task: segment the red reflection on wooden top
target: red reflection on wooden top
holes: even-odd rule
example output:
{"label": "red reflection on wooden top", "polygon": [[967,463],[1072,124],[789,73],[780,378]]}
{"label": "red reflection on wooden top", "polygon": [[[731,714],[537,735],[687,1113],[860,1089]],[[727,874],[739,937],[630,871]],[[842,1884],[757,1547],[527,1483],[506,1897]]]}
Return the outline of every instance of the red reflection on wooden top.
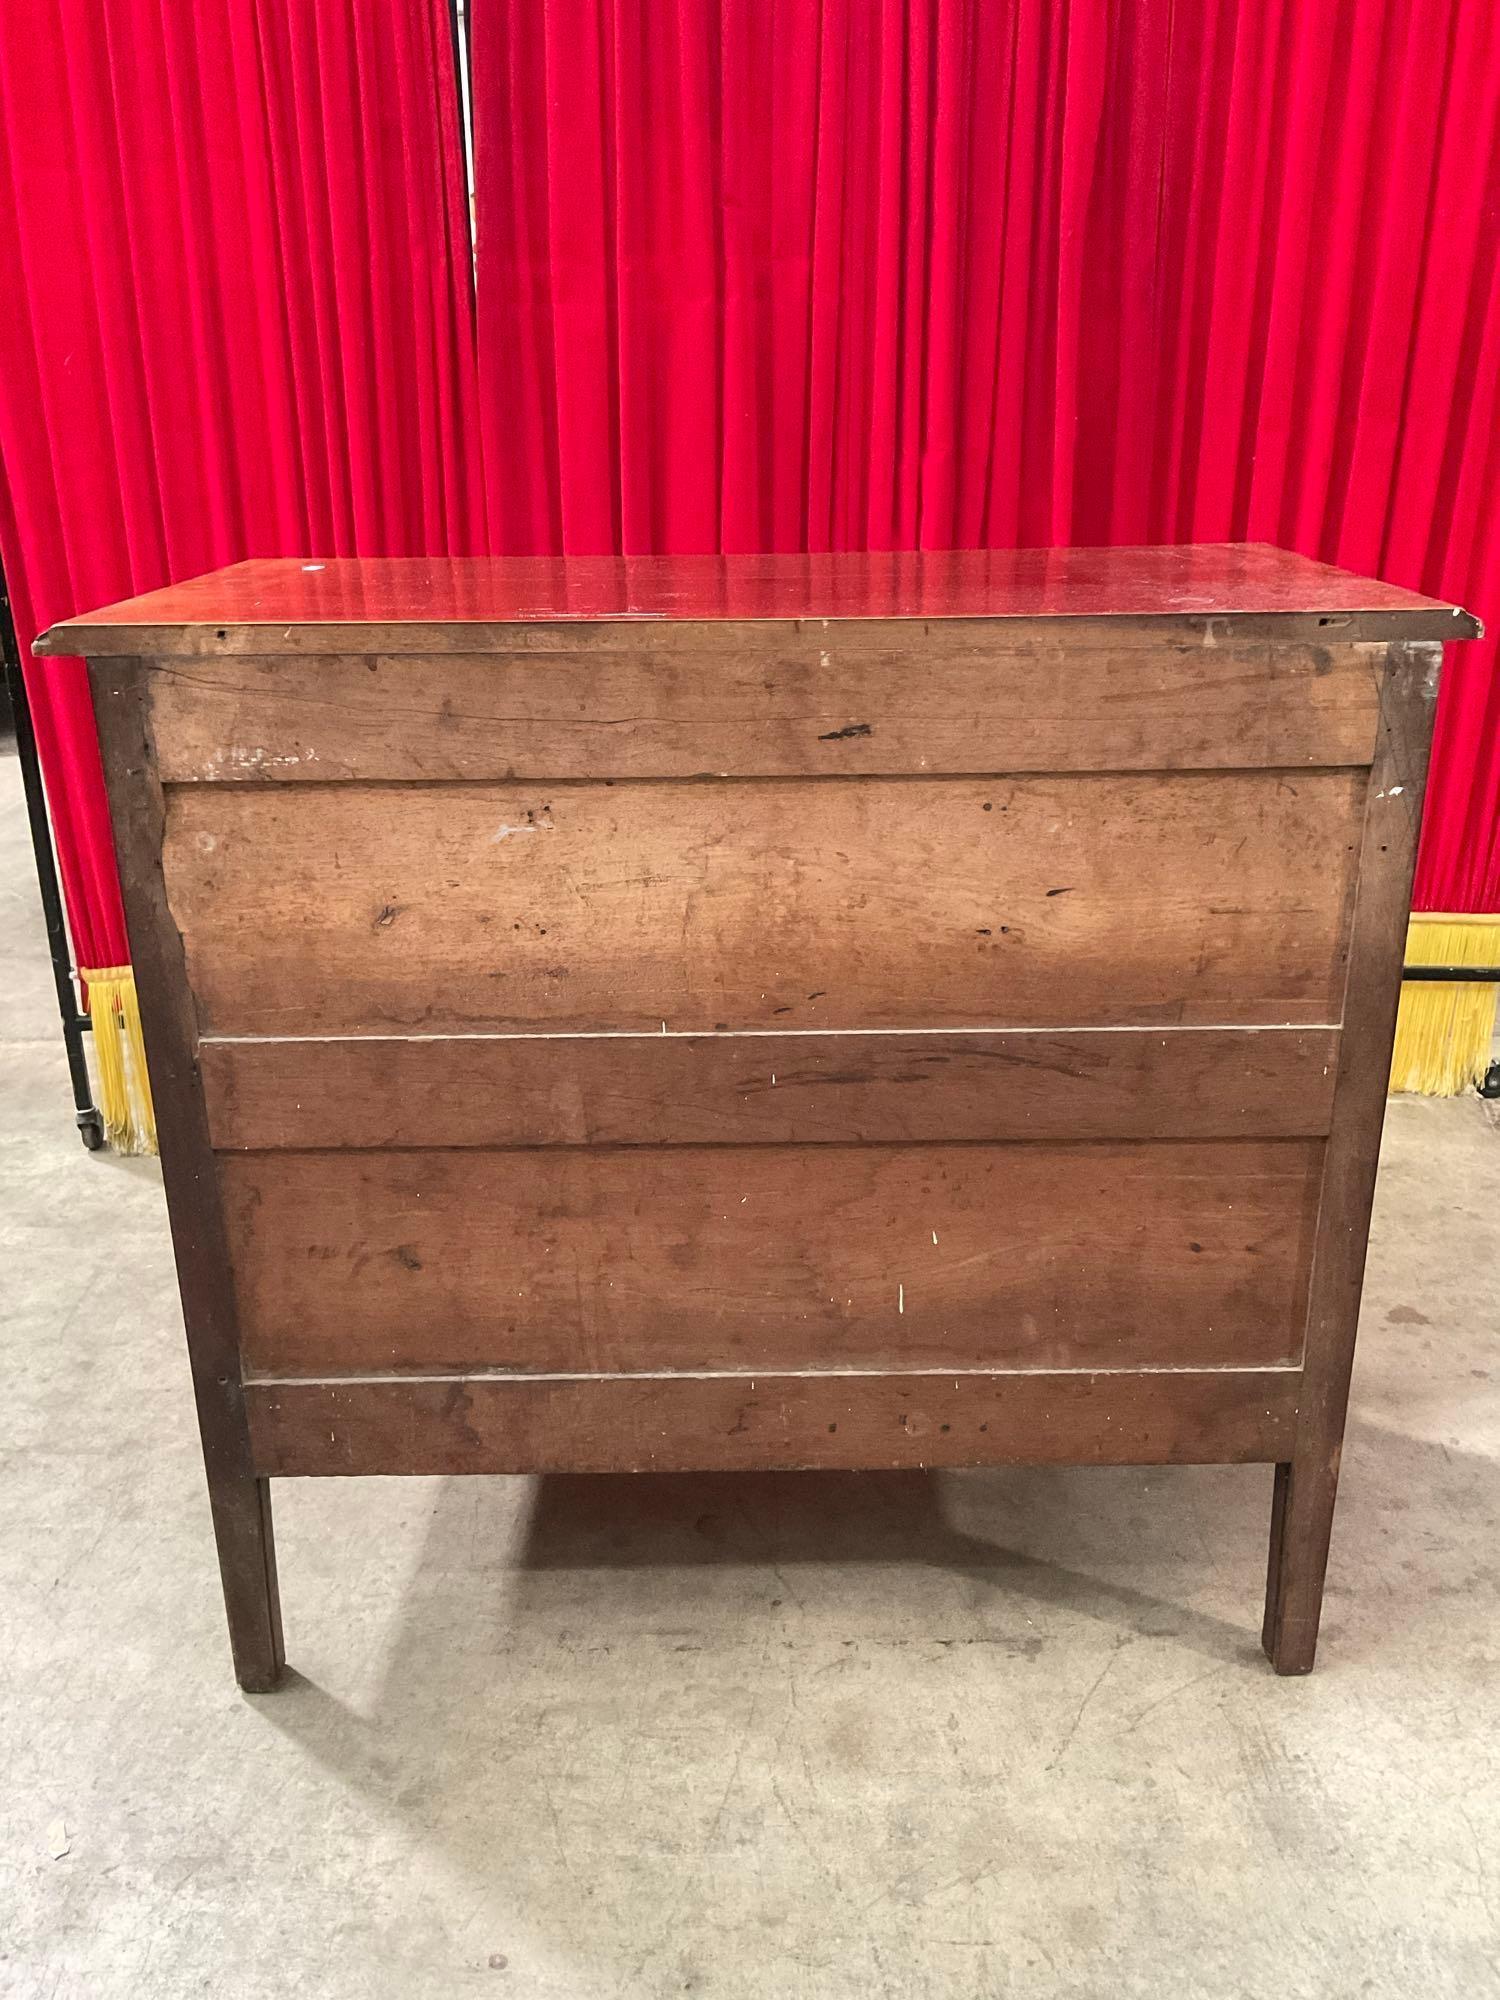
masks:
{"label": "red reflection on wooden top", "polygon": [[1131,618],[1364,614],[1388,622],[1392,636],[1474,637],[1478,624],[1455,607],[1264,544],[982,551],[534,558],[251,560],[66,621],[45,635],[38,652],[129,651],[120,641],[141,628],[213,630],[270,626],[462,625],[568,621]]}

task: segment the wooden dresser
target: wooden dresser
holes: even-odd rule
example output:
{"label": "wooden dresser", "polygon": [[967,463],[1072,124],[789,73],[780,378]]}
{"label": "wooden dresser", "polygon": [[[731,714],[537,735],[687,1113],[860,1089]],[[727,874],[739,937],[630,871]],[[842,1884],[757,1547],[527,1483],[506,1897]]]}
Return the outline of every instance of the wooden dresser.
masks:
{"label": "wooden dresser", "polygon": [[91,656],[235,1661],[246,1688],[274,1685],[282,1660],[267,1482],[288,1475],[1260,1461],[1276,1467],[1265,1646],[1280,1671],[1307,1671],[1314,1654],[1441,642],[1477,632],[1464,612],[1263,546],[1183,549],[664,559],[251,562],[60,625],[37,650]]}

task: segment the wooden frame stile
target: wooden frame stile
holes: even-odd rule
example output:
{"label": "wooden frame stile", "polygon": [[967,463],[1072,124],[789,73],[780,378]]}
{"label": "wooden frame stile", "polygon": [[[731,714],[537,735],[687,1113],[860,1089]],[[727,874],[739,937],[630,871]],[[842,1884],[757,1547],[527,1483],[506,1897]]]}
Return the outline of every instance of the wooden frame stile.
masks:
{"label": "wooden frame stile", "polygon": [[234,1667],[240,1686],[253,1693],[275,1688],[285,1663],[268,1480],[255,1471],[246,1417],[234,1296],[219,1187],[197,1059],[197,1035],[181,940],[167,904],[161,858],[164,807],[145,699],[146,662],[135,656],[90,661],[90,678],[158,1124],[161,1160]]}
{"label": "wooden frame stile", "polygon": [[1291,1459],[1276,1466],[1263,1644],[1278,1674],[1308,1674],[1314,1665],[1333,1519],[1403,966],[1406,928],[1442,654],[1441,644],[1391,643],[1381,676],[1377,747],[1368,785],[1347,967],[1339,1055],[1310,1288],[1295,1447]]}

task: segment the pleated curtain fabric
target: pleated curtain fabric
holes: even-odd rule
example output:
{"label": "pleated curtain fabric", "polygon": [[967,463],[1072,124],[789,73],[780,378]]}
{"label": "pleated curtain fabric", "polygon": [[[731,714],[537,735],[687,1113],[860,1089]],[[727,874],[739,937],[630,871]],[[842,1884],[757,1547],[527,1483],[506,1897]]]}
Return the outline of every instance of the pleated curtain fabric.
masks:
{"label": "pleated curtain fabric", "polygon": [[[492,533],[506,551],[637,552],[1267,540],[1461,600],[1500,625],[1500,183],[1500,9],[1460,0],[542,0],[487,0],[473,11],[480,374]],[[1417,893],[1425,908],[1500,908],[1500,707],[1493,642],[1450,650]]]}
{"label": "pleated curtain fabric", "polygon": [[[0,7],[0,546],[17,620],[77,962],[96,977],[95,1025],[102,1055],[113,1025],[123,1052],[133,991],[99,759],[82,663],[30,660],[30,638],[58,618],[248,556],[462,552],[485,547],[469,231],[448,10],[430,0],[57,0],[57,5]],[[138,1088],[130,1106],[106,1105],[117,1143],[149,1143],[149,1113]]]}

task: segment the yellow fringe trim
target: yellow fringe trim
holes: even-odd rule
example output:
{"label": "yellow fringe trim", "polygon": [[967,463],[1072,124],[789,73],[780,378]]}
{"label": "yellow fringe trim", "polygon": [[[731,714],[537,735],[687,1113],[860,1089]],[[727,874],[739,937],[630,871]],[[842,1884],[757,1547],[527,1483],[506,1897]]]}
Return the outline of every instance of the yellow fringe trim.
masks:
{"label": "yellow fringe trim", "polygon": [[108,1141],[119,1153],[154,1154],[157,1150],[157,1135],[133,969],[127,965],[91,970],[79,968],[80,978],[86,983],[93,1035],[101,1112]]}
{"label": "yellow fringe trim", "polygon": [[1481,1082],[1489,1063],[1500,989],[1500,914],[1440,915],[1413,914],[1409,924],[1406,964],[1495,966],[1497,983],[1408,982],[1403,984],[1392,1064],[1391,1091],[1453,1097]]}

